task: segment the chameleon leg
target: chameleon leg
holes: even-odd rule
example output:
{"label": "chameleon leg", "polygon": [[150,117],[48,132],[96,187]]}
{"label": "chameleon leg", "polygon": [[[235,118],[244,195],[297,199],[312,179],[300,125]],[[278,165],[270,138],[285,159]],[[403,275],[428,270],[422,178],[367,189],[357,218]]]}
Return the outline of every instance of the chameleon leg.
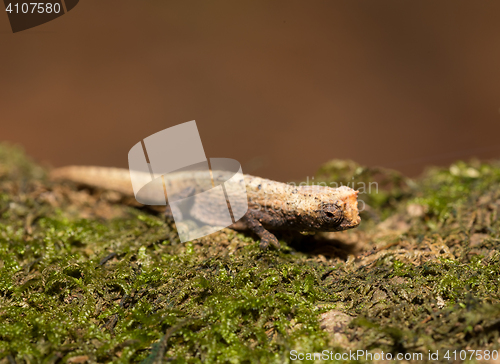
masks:
{"label": "chameleon leg", "polygon": [[280,245],[278,239],[274,235],[264,228],[260,222],[248,212],[243,218],[246,222],[247,228],[256,234],[261,240],[260,245],[261,249],[267,249],[270,243],[278,249],[280,249]]}

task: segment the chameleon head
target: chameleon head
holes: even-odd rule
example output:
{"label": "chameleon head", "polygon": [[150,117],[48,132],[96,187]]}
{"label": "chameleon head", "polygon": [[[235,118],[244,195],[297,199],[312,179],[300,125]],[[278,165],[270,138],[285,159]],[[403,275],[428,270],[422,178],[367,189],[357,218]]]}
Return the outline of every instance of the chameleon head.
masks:
{"label": "chameleon head", "polygon": [[358,226],[361,220],[359,216],[357,196],[359,192],[345,186],[334,189],[330,189],[327,192],[328,199],[323,201],[319,210],[319,219],[321,222],[321,230],[328,231],[340,231],[352,228]]}
{"label": "chameleon head", "polygon": [[298,226],[305,231],[315,232],[316,231],[340,231],[356,227],[360,222],[359,212],[357,206],[357,198],[358,192],[348,187],[344,186],[337,188],[332,188],[324,186],[306,186],[301,189],[302,196],[298,217],[296,220]]}

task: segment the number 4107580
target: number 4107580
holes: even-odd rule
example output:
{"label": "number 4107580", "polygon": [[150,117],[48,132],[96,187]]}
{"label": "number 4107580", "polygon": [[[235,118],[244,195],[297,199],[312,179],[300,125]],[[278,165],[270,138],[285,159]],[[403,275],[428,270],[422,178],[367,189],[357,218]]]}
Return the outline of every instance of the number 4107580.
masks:
{"label": "number 4107580", "polygon": [[17,3],[13,5],[9,3],[6,8],[6,11],[10,13],[14,12],[15,13],[58,13],[61,11],[61,7],[59,3],[25,3],[19,4]]}

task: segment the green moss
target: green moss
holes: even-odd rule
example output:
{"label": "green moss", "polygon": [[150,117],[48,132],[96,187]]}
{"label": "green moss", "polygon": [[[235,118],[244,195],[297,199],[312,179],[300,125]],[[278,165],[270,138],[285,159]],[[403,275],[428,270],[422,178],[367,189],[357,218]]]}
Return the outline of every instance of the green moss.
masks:
{"label": "green moss", "polygon": [[430,213],[438,216],[441,220],[446,218],[453,214],[456,209],[470,202],[480,194],[498,190],[498,184],[500,181],[500,165],[498,162],[484,163],[474,160],[469,163],[461,162],[457,162],[453,164],[447,169],[431,169],[427,172],[428,178],[422,180],[418,196],[414,201],[428,206]]}
{"label": "green moss", "polygon": [[[500,168],[498,163],[459,162],[446,169],[431,170],[421,180],[411,181],[392,171],[365,168],[350,162],[333,162],[321,168],[317,179],[326,182],[379,181],[379,190],[365,195],[370,211],[364,213],[362,227],[334,238],[354,241],[359,248],[356,258],[344,259],[346,246],[334,246],[333,253],[303,252],[296,249],[311,241],[309,236],[299,245],[287,237],[281,239],[282,250],[261,251],[253,237],[227,230],[184,244],[179,243],[174,227],[157,213],[111,203],[98,191],[80,190],[71,184],[55,184],[47,180],[45,171],[27,158],[17,148],[0,146],[0,362],[65,362],[74,357],[91,362],[160,362],[168,358],[175,363],[281,363],[289,361],[291,349],[306,352],[361,350],[393,352],[423,352],[453,349],[498,349],[500,313],[500,257],[499,250]],[[339,310],[355,318],[342,332],[348,343],[334,342],[319,320],[319,315],[332,309]],[[336,244],[321,240],[317,244]]]}

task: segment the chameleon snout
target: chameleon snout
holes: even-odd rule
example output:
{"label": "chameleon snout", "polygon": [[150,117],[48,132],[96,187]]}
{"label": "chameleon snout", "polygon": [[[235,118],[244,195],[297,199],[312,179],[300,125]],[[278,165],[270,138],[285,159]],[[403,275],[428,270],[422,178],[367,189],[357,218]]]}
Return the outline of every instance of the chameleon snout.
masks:
{"label": "chameleon snout", "polygon": [[359,214],[357,197],[358,197],[359,192],[351,189],[345,195],[342,199],[344,207],[343,211],[344,213],[344,218],[340,226],[342,230],[353,228],[359,225],[361,221]]}

